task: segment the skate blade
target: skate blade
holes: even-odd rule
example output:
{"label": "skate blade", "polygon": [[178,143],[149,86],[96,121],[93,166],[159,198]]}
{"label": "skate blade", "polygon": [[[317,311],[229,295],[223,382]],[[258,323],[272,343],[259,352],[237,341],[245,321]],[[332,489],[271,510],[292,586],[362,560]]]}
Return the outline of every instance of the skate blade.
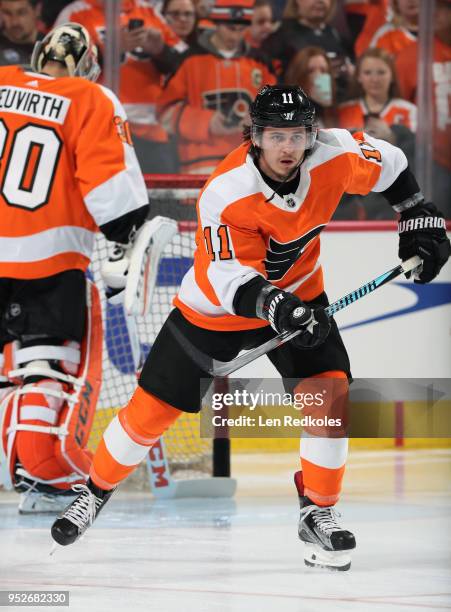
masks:
{"label": "skate blade", "polygon": [[318,545],[305,543],[304,564],[309,567],[316,567],[333,571],[346,571],[350,569],[351,565],[351,558],[348,551],[327,551],[318,546]]}

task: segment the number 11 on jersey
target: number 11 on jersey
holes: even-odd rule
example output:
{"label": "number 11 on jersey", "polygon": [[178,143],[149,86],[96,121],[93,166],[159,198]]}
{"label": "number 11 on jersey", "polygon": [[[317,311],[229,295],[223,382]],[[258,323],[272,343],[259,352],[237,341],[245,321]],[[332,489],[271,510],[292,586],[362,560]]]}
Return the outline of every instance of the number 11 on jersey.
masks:
{"label": "number 11 on jersey", "polygon": [[231,244],[227,225],[220,225],[217,230],[216,234],[219,241],[219,249],[213,248],[212,230],[211,226],[206,226],[204,229],[204,238],[207,252],[208,252],[211,261],[216,261],[216,254],[217,252],[220,260],[228,260],[234,258],[230,246]]}

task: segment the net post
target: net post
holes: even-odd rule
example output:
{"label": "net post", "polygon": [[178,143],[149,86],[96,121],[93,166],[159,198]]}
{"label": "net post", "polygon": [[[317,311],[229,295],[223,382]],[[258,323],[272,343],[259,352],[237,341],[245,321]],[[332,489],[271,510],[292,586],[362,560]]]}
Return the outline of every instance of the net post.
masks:
{"label": "net post", "polygon": [[[212,471],[213,477],[231,477],[230,454],[230,440],[228,436],[228,426],[219,426],[215,428],[215,436],[213,440],[212,459]],[[229,381],[227,377],[214,379],[214,389],[215,393],[227,393],[229,389]],[[227,417],[226,406],[224,406],[222,413],[223,417]]]}

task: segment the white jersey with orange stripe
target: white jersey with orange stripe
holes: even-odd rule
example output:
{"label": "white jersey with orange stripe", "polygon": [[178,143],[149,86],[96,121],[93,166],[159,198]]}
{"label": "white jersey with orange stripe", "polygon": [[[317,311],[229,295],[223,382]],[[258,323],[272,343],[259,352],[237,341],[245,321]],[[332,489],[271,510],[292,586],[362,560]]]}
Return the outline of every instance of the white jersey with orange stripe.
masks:
{"label": "white jersey with orange stripe", "polygon": [[27,71],[18,66],[0,67],[0,152],[2,159],[0,170],[0,276],[27,279],[46,277],[70,269],[86,269],[90,261],[95,233],[100,228],[111,241],[126,242],[133,225],[140,225],[146,216],[148,199],[145,185],[130,138],[126,114],[117,98],[110,90],[81,78],[55,78]]}
{"label": "white jersey with orange stripe", "polygon": [[346,129],[321,130],[313,150],[300,166],[300,181],[295,193],[279,197],[264,181],[249,152],[249,144],[242,145],[229,154],[210,177],[198,200],[198,222],[197,245],[193,266],[184,277],[179,293],[174,302],[188,320],[201,327],[216,330],[234,330],[258,328],[267,325],[266,321],[244,318],[235,314],[233,305],[235,294],[239,287],[258,275],[280,288],[293,292],[305,301],[312,300],[324,290],[320,260],[320,233],[330,221],[344,193],[365,195],[371,191],[381,192],[387,189],[407,166],[407,160],[403,152],[398,148],[360,132],[352,135]]}

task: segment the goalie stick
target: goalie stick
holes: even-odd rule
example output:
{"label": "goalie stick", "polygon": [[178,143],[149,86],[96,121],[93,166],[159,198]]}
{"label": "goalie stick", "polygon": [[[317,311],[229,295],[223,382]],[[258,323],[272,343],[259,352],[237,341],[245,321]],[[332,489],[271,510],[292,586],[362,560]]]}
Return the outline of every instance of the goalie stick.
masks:
{"label": "goalie stick", "polygon": [[[279,347],[299,334],[302,330],[297,330],[293,332],[283,332],[253,349],[247,351],[228,362],[217,360],[205,354],[196,347],[169,321],[170,329],[181,345],[198,365],[208,374],[214,376],[227,376],[242,367],[252,362],[261,356]],[[399,276],[416,270],[421,266],[422,262],[418,256],[414,256],[368,282],[337,300],[325,308],[326,313],[330,318],[337,312],[343,309]]]}

